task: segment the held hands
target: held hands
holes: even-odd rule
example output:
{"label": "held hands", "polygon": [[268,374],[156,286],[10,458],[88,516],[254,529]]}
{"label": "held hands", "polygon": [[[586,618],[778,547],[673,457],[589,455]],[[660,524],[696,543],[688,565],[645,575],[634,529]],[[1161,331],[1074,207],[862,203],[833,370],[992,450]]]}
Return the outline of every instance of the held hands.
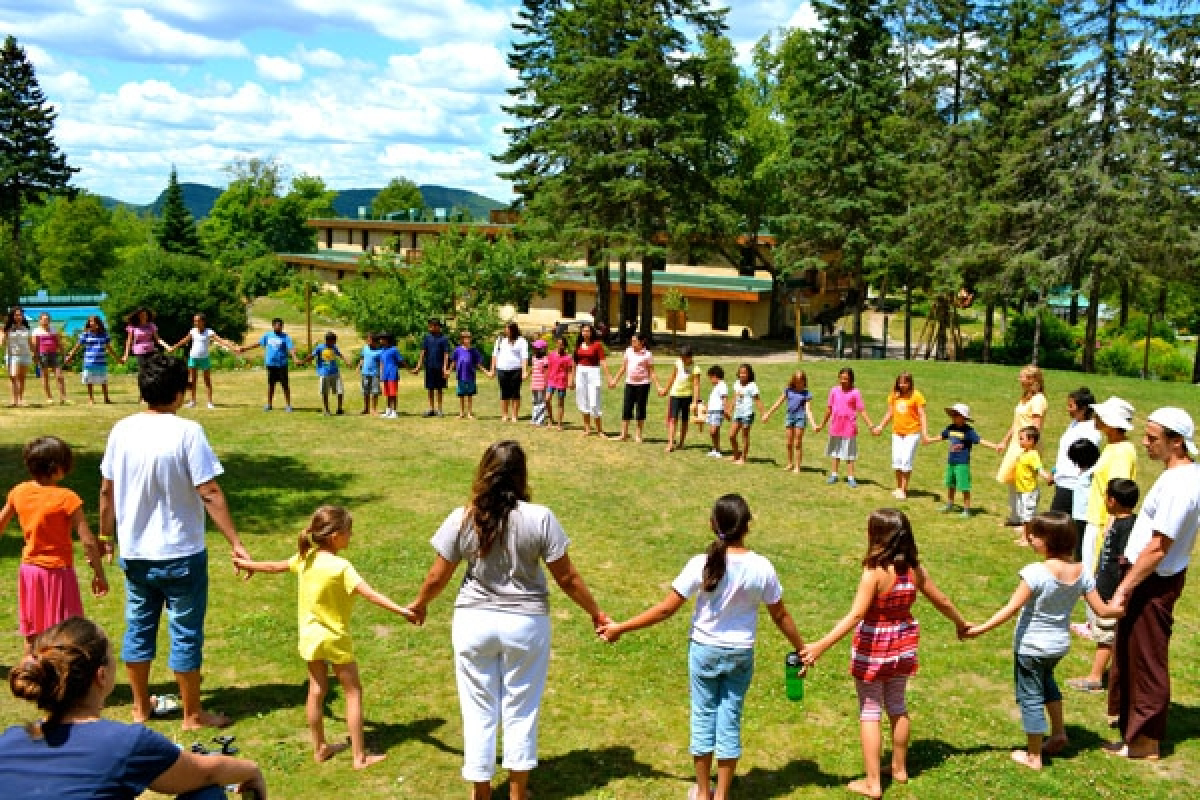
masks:
{"label": "held hands", "polygon": [[254,572],[252,567],[253,562],[248,553],[242,544],[239,543],[232,548],[231,557],[235,570],[235,576],[240,576],[245,580],[249,580],[252,576]]}
{"label": "held hands", "polygon": [[110,565],[114,564],[115,556],[115,543],[112,537],[108,536],[109,537],[99,537],[100,544],[104,552],[106,562]]}
{"label": "held hands", "polygon": [[871,428],[871,431],[874,436],[880,436],[882,432],[882,426],[876,426]]}
{"label": "held hands", "polygon": [[969,638],[975,638],[970,636],[969,637],[969,632],[973,626],[969,623],[964,621],[964,623],[956,628],[956,634],[959,640],[960,641],[964,641]]}
{"label": "held hands", "polygon": [[809,667],[813,666],[824,652],[825,648],[819,642],[807,645],[799,651],[799,655],[805,667]]}
{"label": "held hands", "polygon": [[98,572],[93,575],[91,583],[91,590],[94,597],[102,597],[108,594],[109,585],[104,573]]}
{"label": "held hands", "polygon": [[623,632],[619,624],[611,621],[597,626],[596,633],[598,637],[607,643],[614,644],[618,642]]}
{"label": "held hands", "polygon": [[667,392],[667,388],[661,386],[658,390],[658,395],[661,397],[666,396]]}
{"label": "held hands", "polygon": [[611,389],[615,389],[616,387],[616,381],[614,380],[609,380],[608,383],[608,388]]}
{"label": "held hands", "polygon": [[426,619],[426,608],[415,604],[411,604],[403,608],[402,615],[412,624],[419,627],[423,626]]}

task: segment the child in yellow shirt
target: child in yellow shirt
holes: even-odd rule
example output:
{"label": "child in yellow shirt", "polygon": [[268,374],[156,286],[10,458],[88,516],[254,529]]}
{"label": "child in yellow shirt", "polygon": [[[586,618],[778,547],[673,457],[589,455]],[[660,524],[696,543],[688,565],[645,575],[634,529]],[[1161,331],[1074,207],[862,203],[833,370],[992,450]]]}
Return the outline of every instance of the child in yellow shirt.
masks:
{"label": "child in yellow shirt", "polygon": [[355,769],[362,769],[383,760],[385,756],[366,752],[363,733],[362,690],[349,631],[349,622],[355,594],[381,607],[408,618],[411,613],[369,586],[348,561],[336,554],[348,546],[352,533],[352,516],[346,509],[336,506],[321,506],[314,514],[308,526],[300,535],[297,554],[287,561],[257,562],[240,558],[234,558],[236,566],[250,572],[282,573],[295,572],[298,576],[298,600],[299,654],[307,661],[310,683],[306,711],[316,762],[324,762],[348,747],[344,742],[332,745],[325,741],[323,722],[323,702],[328,690],[328,673],[331,666],[345,692],[347,724]]}
{"label": "child in yellow shirt", "polygon": [[[1040,438],[1040,430],[1032,425],[1019,430],[1018,441],[1022,451],[1014,465],[1013,481],[1017,496],[1017,511],[1022,531],[1035,515],[1040,497],[1038,482],[1039,475],[1049,484],[1051,475],[1044,469],[1037,446]],[[1029,546],[1023,533],[1014,543]]]}

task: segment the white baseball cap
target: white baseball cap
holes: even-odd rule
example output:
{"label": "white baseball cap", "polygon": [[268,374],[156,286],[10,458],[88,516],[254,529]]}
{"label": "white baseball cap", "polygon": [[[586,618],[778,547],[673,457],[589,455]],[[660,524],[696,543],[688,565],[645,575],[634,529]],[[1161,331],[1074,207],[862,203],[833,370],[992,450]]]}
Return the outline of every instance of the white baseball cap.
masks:
{"label": "white baseball cap", "polygon": [[1092,404],[1091,408],[1097,417],[1108,427],[1128,431],[1133,429],[1133,423],[1134,407],[1129,403],[1118,397],[1112,396],[1102,403]]}
{"label": "white baseball cap", "polygon": [[957,414],[963,417],[965,421],[972,421],[970,415],[970,410],[968,405],[964,403],[959,403],[946,407],[945,410],[947,414]]}
{"label": "white baseball cap", "polygon": [[1148,421],[1160,425],[1163,429],[1179,435],[1183,437],[1187,451],[1193,457],[1197,456],[1197,447],[1193,440],[1195,432],[1194,422],[1191,417],[1185,410],[1175,407],[1164,407],[1156,410],[1149,415]]}

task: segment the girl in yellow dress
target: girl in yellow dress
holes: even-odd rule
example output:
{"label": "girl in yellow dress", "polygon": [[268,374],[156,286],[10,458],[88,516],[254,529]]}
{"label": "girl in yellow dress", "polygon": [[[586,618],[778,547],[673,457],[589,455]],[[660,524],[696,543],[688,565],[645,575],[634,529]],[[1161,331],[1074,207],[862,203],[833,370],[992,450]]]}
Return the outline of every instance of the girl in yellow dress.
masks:
{"label": "girl in yellow dress", "polygon": [[331,666],[345,692],[347,724],[355,769],[362,769],[383,760],[386,756],[366,752],[363,734],[362,689],[349,631],[349,623],[355,594],[383,608],[409,618],[411,613],[369,586],[349,561],[336,554],[348,546],[352,535],[352,515],[342,507],[326,505],[317,509],[306,529],[300,534],[297,554],[287,561],[259,562],[235,557],[236,566],[249,572],[283,573],[294,572],[298,574],[298,595],[299,653],[307,662],[310,682],[306,706],[307,719],[313,741],[314,759],[320,764],[346,748],[346,743],[328,744],[325,739],[323,721],[323,702],[328,690],[328,673]]}

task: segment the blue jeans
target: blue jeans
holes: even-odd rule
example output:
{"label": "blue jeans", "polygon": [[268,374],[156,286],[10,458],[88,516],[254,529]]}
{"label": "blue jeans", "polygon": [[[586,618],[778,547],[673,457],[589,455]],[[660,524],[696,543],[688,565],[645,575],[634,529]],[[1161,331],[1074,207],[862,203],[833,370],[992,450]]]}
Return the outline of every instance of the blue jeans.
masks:
{"label": "blue jeans", "polygon": [[193,672],[201,668],[208,589],[208,553],[204,551],[190,556],[160,561],[124,559],[122,565],[126,575],[125,633],[122,646],[122,659],[128,663],[150,662],[155,658],[157,633],[163,608],[167,611],[169,637],[171,646],[168,666],[175,672]]}
{"label": "blue jeans", "polygon": [[691,722],[690,753],[695,756],[715,753],[717,759],[735,759],[741,757],[741,720],[744,701],[754,670],[754,655],[752,649],[727,648],[705,645],[691,640],[689,650],[689,666],[691,701]]}
{"label": "blue jeans", "polygon": [[1061,701],[1062,696],[1054,678],[1053,671],[1063,656],[1046,657],[1015,654],[1014,663],[1015,697],[1021,714],[1023,729],[1027,734],[1047,734],[1047,725],[1044,710],[1046,704]]}

